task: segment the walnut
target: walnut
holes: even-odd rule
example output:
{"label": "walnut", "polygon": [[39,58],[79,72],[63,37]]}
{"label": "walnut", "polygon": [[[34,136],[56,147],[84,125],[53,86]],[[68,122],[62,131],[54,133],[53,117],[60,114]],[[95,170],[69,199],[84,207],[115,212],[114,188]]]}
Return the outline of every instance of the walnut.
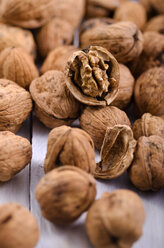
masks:
{"label": "walnut", "polygon": [[30,113],[32,109],[32,101],[29,92],[28,92],[24,89],[15,83],[11,81],[4,79],[0,79],[0,131],[10,131],[15,132],[19,129]]}
{"label": "walnut", "polygon": [[72,46],[68,46],[64,45],[66,46],[61,46],[57,48],[56,48],[49,53],[43,64],[41,68],[41,73],[43,74],[48,71],[51,70],[57,70],[62,71],[64,72],[67,62],[67,61],[69,58],[73,53],[74,52],[78,50],[76,47]]}
{"label": "walnut", "polygon": [[3,50],[0,54],[0,78],[5,78],[13,81],[19,85],[27,89],[29,88],[29,86],[33,79],[39,76],[38,71],[34,63],[32,58],[26,51],[21,48],[10,47]]}
{"label": "walnut", "polygon": [[87,233],[91,242],[95,248],[105,248],[109,247],[116,248],[128,248],[132,247],[133,243],[139,239],[142,234],[142,231],[145,218],[145,213],[143,204],[141,200],[137,194],[129,190],[116,190],[116,191],[104,193],[102,197],[98,200],[94,202],[88,212],[86,220],[86,227]]}
{"label": "walnut", "polygon": [[160,13],[164,14],[164,1],[162,0],[150,0],[150,2],[155,10],[159,13]]}
{"label": "walnut", "polygon": [[82,213],[88,209],[94,200],[96,195],[96,182],[93,177],[93,176],[80,169],[76,167],[70,166],[63,166],[49,172],[42,178],[37,186],[36,191],[36,197],[40,205],[42,211],[42,215],[50,221],[56,224],[68,224],[77,219]]}
{"label": "walnut", "polygon": [[0,247],[3,248],[34,248],[38,241],[39,237],[39,230],[38,225],[35,219],[31,213],[26,209],[24,207],[17,203],[6,203],[0,206]]}
{"label": "walnut", "polygon": [[119,71],[119,67],[117,62],[113,55],[105,49],[101,47],[95,46],[91,46],[87,49],[80,51],[74,52],[72,56],[68,60],[65,72],[66,78],[67,78],[66,83],[68,88],[77,100],[83,103],[90,105],[100,105],[102,106],[109,105],[116,97],[118,90],[120,76]]}
{"label": "walnut", "polygon": [[157,32],[164,35],[164,15],[158,15],[158,16],[151,18],[147,24],[146,25],[144,29],[144,31],[152,31]]}
{"label": "walnut", "polygon": [[136,142],[133,137],[133,133],[130,127],[126,125],[116,125],[113,127],[107,128],[103,143],[101,150],[101,161],[97,164],[96,169],[94,175],[97,178],[106,179],[110,179],[118,177],[124,173],[128,168],[133,160],[133,156],[136,145]]}
{"label": "walnut", "polygon": [[[71,24],[64,20],[59,18],[54,18],[52,19],[42,27],[40,29],[37,33],[36,36],[37,43],[40,55],[43,57],[46,57],[49,52],[58,47],[62,45],[70,45],[73,39],[73,33],[74,31],[72,26],[71,25]],[[46,36],[46,40],[45,38]]]}
{"label": "walnut", "polygon": [[164,107],[163,109],[164,103],[164,71],[163,67],[157,67],[150,69],[145,72],[137,79],[134,92],[135,100],[138,109],[141,115],[142,114],[147,112],[158,116],[164,115]]}
{"label": "walnut", "polygon": [[164,151],[164,139],[159,136],[153,135],[154,136],[147,137],[143,136],[138,139],[136,150],[134,155],[134,159],[132,164],[130,168],[129,169],[129,176],[131,181],[137,188],[141,190],[146,191],[150,190],[155,191],[159,190],[162,187],[164,187],[164,155],[163,157]]}
{"label": "walnut", "polygon": [[57,167],[62,166],[67,164],[71,165],[76,166],[88,172],[93,174],[95,170],[96,165],[95,162],[94,145],[92,140],[88,134],[84,131],[80,129],[76,128],[73,128],[65,126],[60,126],[62,127],[55,128],[51,131],[48,137],[48,141],[47,152],[44,164],[45,173]]}
{"label": "walnut", "polygon": [[148,14],[148,16],[151,14],[152,10],[152,6],[150,0],[139,0],[139,3],[144,6],[144,7],[146,10]]}
{"label": "walnut", "polygon": [[36,115],[47,127],[52,128],[57,127],[63,125],[70,125],[74,120],[78,118],[81,105],[76,100],[72,95],[67,88],[65,83],[66,79],[64,73],[59,71],[48,71],[42,76],[33,80],[30,86],[30,91],[33,99],[35,103],[34,108]]}
{"label": "walnut", "polygon": [[97,27],[93,27],[87,30],[81,34],[80,39],[80,43],[82,48],[84,48],[88,46],[89,45],[94,45],[101,46],[105,48],[113,54],[118,61],[118,62],[122,63],[126,63],[133,60],[141,54],[143,47],[143,38],[142,34],[135,24],[130,22],[120,22],[109,25],[109,24],[101,26]]}
{"label": "walnut", "polygon": [[122,125],[126,125],[130,126],[130,122],[125,112],[113,106],[109,106],[105,107],[86,107],[83,112],[80,118],[80,124],[83,130],[85,130],[91,137],[92,138],[96,148],[99,150],[101,149],[107,128],[108,127],[112,127],[118,124]]}

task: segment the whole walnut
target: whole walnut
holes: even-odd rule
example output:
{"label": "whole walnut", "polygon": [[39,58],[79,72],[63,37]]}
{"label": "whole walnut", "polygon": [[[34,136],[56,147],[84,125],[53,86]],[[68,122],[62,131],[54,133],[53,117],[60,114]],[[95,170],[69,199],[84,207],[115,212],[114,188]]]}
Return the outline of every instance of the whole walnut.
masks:
{"label": "whole walnut", "polygon": [[146,113],[142,115],[141,119],[136,120],[133,125],[133,131],[135,139],[137,139],[142,136],[144,136],[148,137],[152,135],[157,135],[162,137],[163,139],[164,137],[164,119],[160,118],[162,117],[154,116],[150,115],[152,114]]}
{"label": "whole walnut", "polygon": [[108,24],[101,26],[98,27],[100,28],[94,27],[88,28],[87,30],[80,35],[80,44],[82,48],[84,48],[90,45],[95,46],[101,46],[105,48],[109,51],[114,55],[118,62],[123,63],[123,64],[133,60],[141,54],[143,47],[143,36],[142,34],[135,24],[130,22],[119,22],[112,24]]}
{"label": "whole walnut", "polygon": [[67,164],[75,166],[80,168],[84,170],[89,173],[94,173],[96,165],[95,162],[94,145],[92,140],[88,134],[84,131],[78,128],[73,128],[65,126],[60,126],[62,127],[54,128],[49,134],[48,139],[47,152],[44,164],[44,168],[45,172],[47,172],[57,167],[62,166]]}
{"label": "whole walnut", "polygon": [[64,73],[60,71],[54,71],[49,71],[40,77],[33,80],[30,86],[30,92],[35,104],[34,109],[36,115],[42,123],[43,122],[47,127],[52,128],[57,127],[63,125],[70,125],[73,121],[77,119],[80,114],[80,105],[72,95],[67,88],[65,83],[66,79]]}
{"label": "whole walnut", "polygon": [[159,13],[160,13],[164,14],[164,1],[162,0],[150,0],[150,2],[155,10]]}
{"label": "whole walnut", "polygon": [[164,68],[162,67],[156,67],[151,69],[150,69],[145,72],[137,79],[134,92],[135,100],[135,102],[140,113],[141,114],[145,113],[147,112],[152,114],[153,115],[161,116],[164,115]]}
{"label": "whole walnut", "polygon": [[38,241],[39,237],[39,230],[38,225],[34,217],[29,211],[19,204],[17,203],[6,203],[0,206],[0,247],[3,248],[34,248],[36,245]]}
{"label": "whole walnut", "polygon": [[72,46],[68,46],[64,45],[66,46],[61,46],[56,48],[50,52],[42,65],[41,70],[40,70],[42,75],[43,74],[48,71],[51,70],[57,70],[62,71],[64,72],[67,62],[67,61],[72,54],[79,49],[75,48],[77,47]]}
{"label": "whole walnut", "polygon": [[164,152],[164,139],[159,136],[155,135],[151,135],[153,136],[147,137],[143,136],[138,139],[136,150],[134,155],[134,159],[132,164],[130,168],[129,169],[129,177],[131,181],[137,188],[141,190],[146,191],[150,190],[155,191],[159,190],[162,187],[164,187],[164,156],[163,158]]}
{"label": "whole walnut", "polygon": [[[59,18],[54,18],[52,19],[42,27],[39,29],[36,35],[37,44],[39,52],[42,57],[46,57],[47,56],[49,52],[58,47],[64,45],[70,45],[73,39],[73,33],[74,31],[72,26],[71,25],[71,24],[64,20]],[[46,40],[45,38],[46,36]]]}
{"label": "whole walnut", "polygon": [[164,35],[164,15],[159,15],[157,16],[156,16],[150,19],[145,26],[144,31],[152,31],[157,32]]}
{"label": "whole walnut", "polygon": [[150,0],[139,0],[139,3],[144,6],[144,7],[146,10],[148,14],[149,17],[152,11],[152,6]]}
{"label": "whole walnut", "polygon": [[42,178],[37,186],[36,191],[36,197],[40,205],[43,216],[50,221],[56,224],[68,224],[72,222],[78,218],[82,213],[88,209],[95,199],[96,193],[96,182],[93,177],[93,176],[78,168],[73,166],[63,166],[49,172]]}
{"label": "whole walnut", "polygon": [[139,239],[142,234],[143,225],[145,220],[145,213],[143,204],[141,200],[137,194],[129,190],[116,190],[116,191],[104,193],[101,198],[94,202],[88,212],[86,220],[86,230],[89,238],[91,242],[95,248],[105,248],[109,247],[116,248],[128,248],[132,247],[133,243]]}
{"label": "whole walnut", "polygon": [[4,79],[0,79],[0,131],[10,131],[15,132],[21,127],[22,123],[26,120],[32,109],[32,102],[30,94],[24,89],[15,83],[11,81]]}
{"label": "whole walnut", "polygon": [[106,131],[108,127],[112,127],[118,124],[122,125],[126,125],[130,126],[131,125],[129,120],[125,112],[113,106],[101,107],[91,107],[87,106],[84,110],[80,118],[80,124],[83,130],[85,130],[91,137],[92,138],[96,148],[100,151],[105,135]]}
{"label": "whole walnut", "polygon": [[24,88],[28,89],[30,84],[34,78],[38,77],[39,75],[38,71],[34,63],[32,58],[26,51],[21,48],[11,47],[4,49],[0,54],[0,78],[4,78],[13,81]]}

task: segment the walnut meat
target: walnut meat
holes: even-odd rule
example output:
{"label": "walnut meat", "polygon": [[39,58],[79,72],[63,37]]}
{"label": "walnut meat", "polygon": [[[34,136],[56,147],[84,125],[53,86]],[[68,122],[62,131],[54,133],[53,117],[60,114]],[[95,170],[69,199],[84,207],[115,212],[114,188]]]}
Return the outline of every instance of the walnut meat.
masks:
{"label": "walnut meat", "polygon": [[0,206],[0,247],[3,248],[34,248],[38,241],[39,237],[39,230],[38,225],[35,219],[31,213],[26,209],[24,207],[17,203],[6,203]]}
{"label": "walnut meat", "polygon": [[51,131],[48,137],[48,141],[47,152],[44,164],[45,173],[57,167],[62,166],[67,164],[75,166],[80,168],[84,170],[89,173],[94,173],[96,165],[95,162],[94,145],[92,140],[88,134],[84,131],[80,129],[76,128],[73,128],[65,126],[60,126],[62,127],[55,128]]}
{"label": "walnut meat", "polygon": [[159,15],[155,17],[154,17],[151,19],[149,21],[146,25],[144,29],[144,31],[152,31],[157,32],[164,35],[164,15]]}
{"label": "walnut meat", "polygon": [[4,78],[13,81],[24,88],[28,89],[30,84],[34,78],[38,77],[39,76],[38,71],[34,63],[32,58],[26,51],[21,48],[11,47],[4,49],[0,54],[0,78]]}
{"label": "walnut meat", "polygon": [[47,127],[52,128],[57,127],[63,125],[70,125],[74,120],[78,118],[81,105],[76,100],[69,91],[66,86],[65,82],[66,80],[63,72],[57,71],[48,71],[42,76],[33,80],[30,86],[30,91],[33,99],[35,103],[34,110],[37,116]]}
{"label": "walnut meat", "polygon": [[142,231],[145,218],[145,213],[143,204],[141,200],[137,194],[129,190],[116,190],[116,191],[105,193],[103,195],[99,200],[95,201],[89,210],[87,215],[86,222],[86,227],[87,233],[91,242],[95,248],[104,248],[108,247],[117,248],[128,248],[132,247],[133,243],[139,239],[142,234]]}
{"label": "walnut meat", "polygon": [[164,187],[164,155],[163,157],[164,151],[164,139],[158,136],[154,135],[153,136],[147,137],[142,136],[138,139],[136,151],[135,151],[133,163],[129,169],[129,176],[131,181],[137,188],[141,190],[146,191],[150,190],[155,191],[159,190],[162,187]]}
{"label": "walnut meat", "polygon": [[66,83],[68,88],[77,100],[83,103],[90,105],[102,105],[100,106],[108,105],[115,99],[118,91],[119,81],[120,77],[118,64],[116,60],[111,53],[110,53],[105,49],[101,47],[95,46],[91,46],[87,49],[80,51],[74,52],[72,56],[68,60],[65,72],[67,78]]}
{"label": "walnut meat", "polygon": [[28,92],[24,89],[15,83],[11,81],[4,79],[0,79],[0,131],[10,131],[15,132],[21,127],[22,123],[26,120],[32,109],[32,101],[29,92]]}
{"label": "walnut meat", "polygon": [[96,194],[96,182],[93,177],[93,176],[80,169],[76,167],[70,166],[63,166],[53,170],[46,174],[41,180],[37,186],[36,191],[36,197],[40,205],[42,212],[43,216],[53,223],[58,224],[68,224],[77,219],[82,213],[88,209],[93,202],[95,198]]}
{"label": "walnut meat", "polygon": [[108,127],[112,127],[118,124],[122,125],[126,125],[130,126],[130,122],[125,112],[113,106],[108,106],[106,107],[96,107],[98,108],[92,107],[86,107],[83,112],[80,118],[80,124],[83,130],[84,130],[90,135],[94,142],[96,148],[99,150],[101,149],[107,128]]}

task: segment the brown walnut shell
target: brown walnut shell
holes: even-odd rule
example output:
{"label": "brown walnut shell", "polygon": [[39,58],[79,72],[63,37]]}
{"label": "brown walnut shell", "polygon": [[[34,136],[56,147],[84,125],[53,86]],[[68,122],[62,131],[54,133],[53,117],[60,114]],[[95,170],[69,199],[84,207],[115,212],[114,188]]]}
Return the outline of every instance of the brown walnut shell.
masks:
{"label": "brown walnut shell", "polygon": [[133,125],[133,131],[135,139],[137,139],[142,136],[144,136],[148,137],[152,135],[157,135],[162,137],[163,139],[164,137],[164,119],[160,118],[162,117],[154,116],[150,115],[152,114],[146,113],[142,115],[141,119],[136,120]]}
{"label": "brown walnut shell", "polygon": [[106,107],[86,107],[83,112],[80,118],[80,124],[83,130],[85,130],[91,137],[92,138],[96,148],[99,150],[101,149],[107,128],[112,127],[118,124],[131,126],[130,122],[125,112],[113,106],[108,106]]}
{"label": "brown walnut shell", "polygon": [[158,16],[151,18],[147,23],[144,29],[144,31],[147,31],[145,32],[150,31],[157,32],[164,35],[164,15],[158,15]]}
{"label": "brown walnut shell", "polygon": [[38,241],[39,237],[39,230],[38,225],[34,217],[29,211],[19,204],[17,203],[6,203],[0,206],[0,247],[3,248],[34,248]]}
{"label": "brown walnut shell", "polygon": [[109,247],[116,248],[131,248],[134,242],[138,240],[142,234],[142,231],[145,218],[145,213],[143,204],[141,200],[137,194],[132,191],[128,190],[116,190],[116,191],[104,193],[102,197],[98,200],[94,202],[88,212],[86,220],[86,227],[87,233],[91,242],[95,248],[105,248]]}
{"label": "brown walnut shell", "polygon": [[15,83],[11,81],[4,79],[0,79],[0,131],[10,131],[15,132],[21,127],[22,123],[26,120],[32,109],[32,102],[30,94],[24,89]]}
{"label": "brown walnut shell", "polygon": [[28,89],[30,84],[34,78],[38,77],[39,75],[38,71],[34,63],[32,58],[26,51],[21,48],[11,47],[4,49],[0,54],[0,78],[4,78],[13,81],[22,87]]}
{"label": "brown walnut shell", "polygon": [[133,60],[141,54],[143,47],[143,36],[142,34],[135,24],[130,22],[119,22],[109,25],[109,24],[93,28],[91,28],[87,30],[81,34],[80,39],[81,47],[84,48],[90,45],[102,46],[112,53],[114,55],[118,62],[122,63],[126,63]]}
{"label": "brown walnut shell", "polygon": [[119,67],[118,63],[111,53],[110,53],[105,49],[101,47],[95,46],[90,46],[89,48],[82,51],[78,51],[73,53],[73,55],[69,59],[65,71],[66,79],[67,77],[66,83],[67,87],[77,100],[85,104],[92,105],[97,105],[102,106],[109,105],[116,97],[118,90],[120,76],[119,71]]}
{"label": "brown walnut shell", "polygon": [[164,14],[164,1],[162,0],[150,0],[150,2],[155,10],[159,13]]}
{"label": "brown walnut shell", "polygon": [[147,191],[149,190],[156,191],[160,189],[162,187],[164,187],[164,154],[164,139],[158,136],[154,135],[153,136],[147,137],[143,136],[138,139],[136,150],[134,155],[134,159],[132,164],[130,168],[129,169],[129,177],[132,183],[139,189],[143,191]]}
{"label": "brown walnut shell", "polygon": [[33,99],[35,103],[34,108],[36,115],[42,123],[43,122],[47,127],[52,128],[57,127],[63,125],[70,125],[74,120],[78,118],[80,110],[80,105],[72,95],[67,88],[65,83],[66,79],[64,73],[59,71],[49,71],[40,77],[33,80],[30,86],[30,92]]}
{"label": "brown walnut shell", "polygon": [[44,164],[44,168],[45,172],[48,172],[53,169],[67,164],[75,166],[80,168],[89,173],[94,173],[96,165],[95,162],[94,145],[92,140],[88,134],[84,131],[78,128],[73,128],[65,126],[60,126],[62,127],[55,128],[51,131],[48,137],[48,141],[47,152]]}
{"label": "brown walnut shell", "polygon": [[157,67],[150,69],[145,72],[137,79],[134,92],[135,100],[138,109],[140,113],[141,114],[146,113],[150,113],[153,115],[161,116],[164,115],[164,68],[162,67]]}
{"label": "brown walnut shell", "polygon": [[110,179],[118,177],[124,173],[128,168],[133,160],[133,156],[136,145],[136,142],[133,137],[133,133],[130,127],[126,125],[116,125],[113,127],[107,128],[103,143],[101,150],[101,161],[97,164],[96,169],[94,175],[97,178],[106,179]]}
{"label": "brown walnut shell", "polygon": [[82,213],[88,209],[93,202],[95,198],[96,194],[96,182],[93,177],[93,176],[78,168],[73,166],[63,166],[49,172],[42,178],[37,186],[36,191],[36,197],[40,205],[42,211],[42,215],[50,221],[56,224],[68,224],[72,222],[78,218]]}
{"label": "brown walnut shell", "polygon": [[150,0],[139,0],[139,3],[144,6],[144,7],[149,15],[151,14],[152,10],[152,6]]}

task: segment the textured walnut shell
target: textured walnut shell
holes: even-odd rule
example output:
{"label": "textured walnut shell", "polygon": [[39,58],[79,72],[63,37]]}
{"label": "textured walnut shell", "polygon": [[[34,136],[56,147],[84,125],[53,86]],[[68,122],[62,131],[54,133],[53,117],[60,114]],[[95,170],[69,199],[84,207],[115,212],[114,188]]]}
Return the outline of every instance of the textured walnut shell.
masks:
{"label": "textured walnut shell", "polygon": [[164,14],[164,1],[162,0],[150,0],[150,4],[151,3],[153,8],[159,13],[160,13]]}
{"label": "textured walnut shell", "polygon": [[116,191],[105,193],[103,195],[99,200],[95,201],[89,210],[87,215],[86,222],[86,227],[87,233],[91,242],[95,248],[105,248],[109,247],[116,248],[130,248],[134,242],[138,240],[142,234],[142,231],[145,218],[145,213],[143,204],[141,200],[137,194],[129,190],[116,190]]}
{"label": "textured walnut shell", "polygon": [[34,248],[38,241],[39,237],[39,230],[38,225],[35,219],[31,213],[26,209],[24,207],[17,203],[6,203],[0,206],[0,247],[3,248]]}
{"label": "textured walnut shell", "polygon": [[142,136],[144,136],[148,137],[152,135],[157,135],[162,137],[163,139],[164,137],[164,119],[161,118],[157,116],[152,116],[151,114],[147,113],[145,113],[141,118],[141,119],[136,120],[133,125],[133,131],[135,139],[137,139]]}
{"label": "textured walnut shell", "polygon": [[[71,25],[71,24],[64,20],[59,18],[54,18],[52,19],[42,27],[40,29],[37,33],[36,36],[37,43],[40,55],[43,57],[46,57],[49,52],[58,47],[64,45],[70,45],[73,39],[73,33],[74,31],[72,26]],[[46,40],[45,38],[46,36]]]}
{"label": "textured walnut shell", "polygon": [[135,100],[138,109],[141,115],[142,114],[147,112],[158,116],[164,115],[164,68],[162,67],[156,67],[151,69],[150,69],[145,72],[137,79],[134,92]]}
{"label": "textured walnut shell", "polygon": [[10,131],[15,132],[21,127],[22,123],[26,120],[32,109],[32,101],[29,92],[28,92],[24,89],[15,83],[11,81],[4,79],[0,79],[0,131]]}
{"label": "textured walnut shell", "polygon": [[128,22],[119,22],[111,25],[107,24],[105,27],[105,25],[98,28],[96,27],[91,28],[82,33],[80,37],[80,39],[81,47],[84,48],[90,45],[94,45],[101,46],[105,48],[113,54],[118,61],[118,62],[122,63],[126,63],[133,60],[137,57],[139,56],[142,51],[143,47],[143,38],[142,34],[134,23]]}
{"label": "textured walnut shell", "polygon": [[73,128],[65,126],[60,126],[62,127],[55,128],[51,131],[48,137],[48,141],[47,152],[44,164],[44,168],[45,172],[47,172],[57,167],[62,166],[67,164],[75,166],[80,168],[84,170],[89,173],[94,173],[96,165],[95,162],[94,145],[92,140],[88,134],[84,131],[80,129],[76,128]]}
{"label": "textured walnut shell", "polygon": [[146,191],[150,190],[155,191],[159,190],[162,187],[164,187],[164,154],[164,139],[158,136],[154,135],[153,136],[147,137],[142,136],[138,140],[133,162],[130,168],[129,169],[129,176],[131,181],[137,188],[141,190]]}
{"label": "textured walnut shell", "polygon": [[164,15],[159,15],[155,17],[154,17],[151,19],[149,21],[146,25],[144,29],[144,31],[152,31],[157,32],[164,35]]}
{"label": "textured walnut shell", "polygon": [[63,125],[70,125],[74,120],[78,118],[80,109],[80,105],[72,95],[67,88],[65,82],[66,80],[63,72],[57,71],[48,71],[42,76],[33,80],[30,86],[30,92],[33,99],[35,103],[34,110],[37,116],[47,127],[52,128],[57,127]]}
{"label": "textured walnut shell", "polygon": [[57,70],[62,71],[64,72],[67,62],[67,61],[72,54],[79,49],[75,48],[77,47],[71,46],[61,46],[57,48],[56,48],[48,54],[47,58],[45,60],[41,68],[41,73],[43,74],[48,71],[51,70]]}
{"label": "textured walnut shell", "polygon": [[66,79],[67,77],[66,83],[67,87],[77,100],[83,103],[90,105],[96,105],[103,106],[108,105],[116,98],[118,90],[120,76],[119,71],[119,66],[116,60],[111,53],[110,53],[105,49],[101,47],[95,46],[90,46],[88,49],[81,51],[74,52],[72,56],[68,60],[67,65],[65,71]]}
{"label": "textured walnut shell", "polygon": [[84,130],[90,135],[94,142],[96,148],[99,150],[101,149],[107,128],[108,127],[112,127],[118,124],[122,125],[126,125],[130,126],[130,122],[125,112],[113,106],[108,106],[106,107],[96,107],[98,108],[92,107],[86,107],[83,112],[80,118],[80,124],[83,130]]}
{"label": "textured walnut shell", "polygon": [[13,81],[24,88],[28,89],[30,84],[34,78],[38,77],[39,76],[38,71],[34,63],[32,58],[26,51],[21,48],[10,47],[3,50],[0,54],[0,78],[4,78]]}
{"label": "textured walnut shell", "polygon": [[70,166],[63,166],[53,170],[48,173],[42,178],[37,186],[36,191],[36,197],[40,205],[42,211],[42,215],[46,218],[52,222],[56,224],[68,224],[77,219],[82,213],[88,209],[94,200],[96,195],[96,182],[93,177],[93,176],[80,169],[76,167]]}

